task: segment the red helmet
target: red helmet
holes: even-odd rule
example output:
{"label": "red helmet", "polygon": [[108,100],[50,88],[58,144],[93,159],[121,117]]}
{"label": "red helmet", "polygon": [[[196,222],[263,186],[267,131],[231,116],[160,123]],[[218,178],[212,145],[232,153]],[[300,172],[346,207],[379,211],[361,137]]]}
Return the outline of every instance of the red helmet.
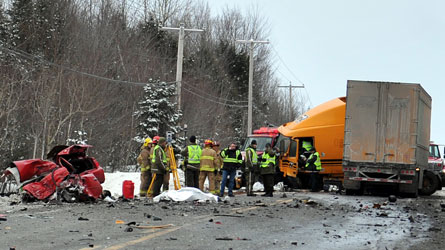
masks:
{"label": "red helmet", "polygon": [[206,140],[205,140],[204,144],[207,145],[213,145],[213,141],[209,139],[208,139]]}
{"label": "red helmet", "polygon": [[152,142],[153,143],[155,144],[158,143],[158,142],[160,138],[160,136],[154,136]]}
{"label": "red helmet", "polygon": [[213,141],[212,146],[216,147],[214,146],[220,146],[220,143],[217,141]]}

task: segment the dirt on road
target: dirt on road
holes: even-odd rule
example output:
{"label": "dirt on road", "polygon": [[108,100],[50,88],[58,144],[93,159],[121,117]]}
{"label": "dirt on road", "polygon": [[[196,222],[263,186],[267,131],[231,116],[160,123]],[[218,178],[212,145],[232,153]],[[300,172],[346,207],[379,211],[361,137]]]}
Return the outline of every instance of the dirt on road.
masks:
{"label": "dirt on road", "polygon": [[[36,203],[24,204],[11,197],[0,197],[0,241],[3,247],[14,247],[18,249],[432,249],[442,249],[442,235],[444,228],[445,205],[443,201],[445,192],[441,191],[429,197],[422,197],[415,199],[404,199],[398,198],[396,202],[388,202],[388,197],[366,196],[349,196],[332,193],[298,192],[275,192],[274,197],[248,197],[242,192],[227,201],[215,203],[181,202],[167,202],[153,203],[148,200],[119,201],[114,204],[102,201],[90,204],[46,203]],[[151,226],[161,226],[161,228],[148,228]]]}

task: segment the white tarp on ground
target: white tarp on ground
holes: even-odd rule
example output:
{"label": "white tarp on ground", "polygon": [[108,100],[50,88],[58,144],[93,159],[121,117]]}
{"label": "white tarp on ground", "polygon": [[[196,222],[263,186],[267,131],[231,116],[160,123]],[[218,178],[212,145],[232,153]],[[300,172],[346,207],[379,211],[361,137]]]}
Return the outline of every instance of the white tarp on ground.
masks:
{"label": "white tarp on ground", "polygon": [[264,191],[264,187],[262,183],[258,182],[257,182],[253,184],[252,190],[255,192]]}
{"label": "white tarp on ground", "polygon": [[153,199],[154,202],[158,202],[162,200],[181,201],[193,201],[197,200],[200,202],[208,201],[212,202],[216,202],[218,201],[218,197],[214,195],[209,193],[205,193],[200,190],[196,188],[190,187],[185,187],[178,190],[170,190],[166,191],[155,197]]}
{"label": "white tarp on ground", "polygon": [[[258,182],[257,182],[253,184],[252,190],[255,192],[263,192],[264,190],[264,185],[262,183]],[[277,183],[274,187],[274,190],[277,191],[283,191],[281,190],[285,187],[283,187],[283,183],[281,182]]]}

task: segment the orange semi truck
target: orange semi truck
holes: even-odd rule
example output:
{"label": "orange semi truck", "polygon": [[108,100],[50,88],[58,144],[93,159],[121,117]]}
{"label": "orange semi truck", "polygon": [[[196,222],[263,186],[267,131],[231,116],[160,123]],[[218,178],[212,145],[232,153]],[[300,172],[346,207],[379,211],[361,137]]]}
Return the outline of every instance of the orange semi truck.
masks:
{"label": "orange semi truck", "polygon": [[322,169],[320,174],[323,178],[324,184],[342,185],[343,174],[342,165],[343,149],[344,127],[346,97],[340,97],[322,104],[308,111],[299,117],[294,121],[284,124],[278,128],[280,135],[277,141],[276,145],[280,150],[281,154],[279,162],[279,168],[283,175],[285,181],[292,186],[303,188],[308,187],[309,173],[305,171],[301,161],[299,167],[299,156],[304,153],[303,145],[303,141],[309,142],[315,146],[321,157]]}
{"label": "orange semi truck", "polygon": [[[315,107],[299,117],[295,121],[284,124],[278,128],[280,134],[275,145],[281,152],[279,163],[280,174],[288,185],[303,188],[307,187],[310,173],[304,169],[304,163],[298,157],[304,152],[303,141],[308,142],[315,146],[321,157],[322,169],[319,176],[323,179],[324,185],[336,185],[343,188],[346,183],[346,189],[348,193],[362,191],[365,185],[370,186],[377,184],[388,184],[400,186],[399,191],[409,193],[416,196],[418,187],[421,194],[430,194],[437,189],[441,189],[441,185],[430,186],[428,191],[422,192],[422,185],[427,186],[432,180],[422,181],[426,178],[437,178],[433,182],[442,184],[442,177],[435,171],[430,171],[428,164],[428,144],[424,145],[429,139],[429,110],[423,105],[425,116],[421,117],[415,112],[419,97],[416,93],[426,94],[422,100],[431,101],[420,85],[392,83],[348,81],[348,97],[355,102],[350,104],[348,115],[346,110],[347,102],[346,97],[337,98]],[[369,108],[369,105],[376,105],[387,110],[378,115],[357,109]],[[414,125],[418,120],[423,126],[417,128],[399,121],[397,117],[411,117]],[[352,86],[368,88],[368,91],[355,93],[351,91]],[[402,157],[391,159],[392,155],[417,155],[417,158]],[[417,143],[406,133],[419,134]],[[385,92],[384,88],[391,88],[395,89],[400,88],[395,93]],[[370,158],[371,154],[383,154],[383,158]],[[379,130],[368,128],[370,124],[378,124]],[[397,138],[398,142],[387,141],[393,137]],[[404,132],[403,129],[408,130],[418,129],[419,131]],[[345,117],[349,127],[345,131]],[[348,138],[348,143],[344,143],[345,133]],[[356,158],[350,159],[351,153],[355,154]],[[383,120],[393,122],[383,124]],[[374,143],[374,147],[369,146],[370,142]],[[350,121],[352,114],[355,119]],[[369,147],[363,152],[364,146]],[[370,141],[373,137],[378,139]],[[371,151],[373,147],[377,152]],[[413,174],[412,170],[418,170]]]}

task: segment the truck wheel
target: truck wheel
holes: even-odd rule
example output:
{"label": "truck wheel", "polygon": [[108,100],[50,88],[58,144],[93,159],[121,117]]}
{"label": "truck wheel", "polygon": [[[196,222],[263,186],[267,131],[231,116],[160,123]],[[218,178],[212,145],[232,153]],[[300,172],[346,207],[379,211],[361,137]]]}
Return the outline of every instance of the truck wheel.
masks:
{"label": "truck wheel", "polygon": [[439,184],[439,180],[438,179],[432,172],[426,171],[424,174],[423,185],[421,190],[420,188],[420,194],[428,196],[434,193],[437,189]]}

